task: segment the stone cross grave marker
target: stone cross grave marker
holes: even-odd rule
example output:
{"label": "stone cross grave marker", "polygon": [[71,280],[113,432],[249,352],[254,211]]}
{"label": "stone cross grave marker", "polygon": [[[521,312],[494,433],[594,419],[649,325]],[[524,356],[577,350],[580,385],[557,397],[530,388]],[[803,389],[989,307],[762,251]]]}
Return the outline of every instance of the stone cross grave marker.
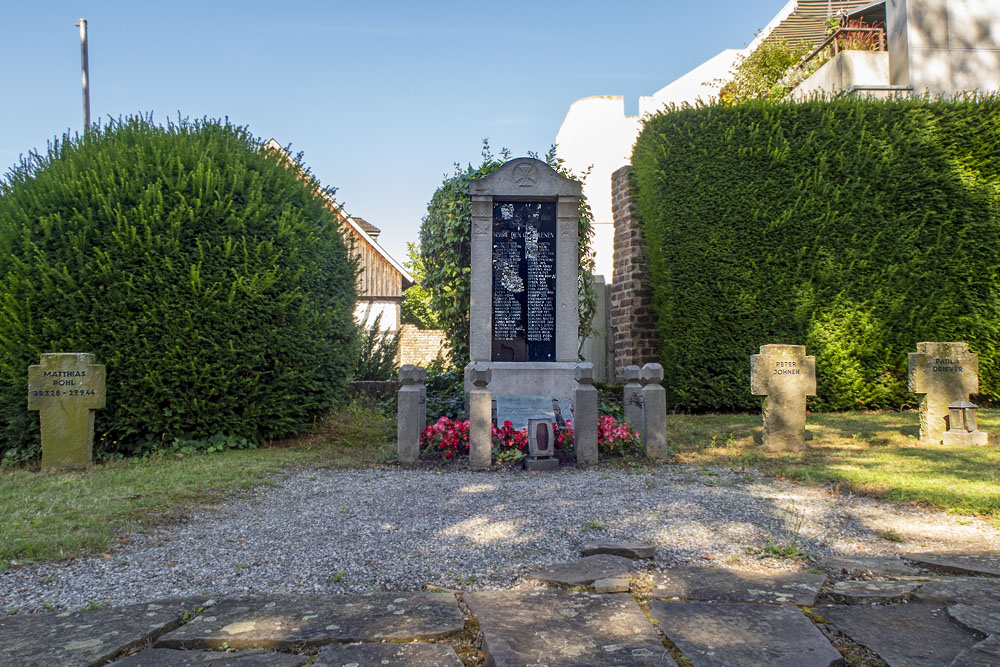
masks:
{"label": "stone cross grave marker", "polygon": [[923,395],[920,405],[920,441],[925,444],[940,444],[947,427],[948,405],[953,402],[969,400],[970,394],[978,393],[978,355],[969,351],[967,342],[919,342],[915,353],[909,353],[908,364],[909,391]]}
{"label": "stone cross grave marker", "polygon": [[28,410],[39,411],[40,416],[43,470],[87,468],[92,464],[92,454],[94,430],[94,410],[104,408],[106,395],[106,366],[94,364],[94,355],[85,353],[47,353],[41,355],[40,365],[29,366],[28,393]]}
{"label": "stone cross grave marker", "polygon": [[770,450],[791,450],[804,448],[806,396],[816,394],[815,357],[806,356],[806,346],[770,344],[761,346],[759,355],[751,355],[751,394],[764,396],[763,405],[763,446]]}

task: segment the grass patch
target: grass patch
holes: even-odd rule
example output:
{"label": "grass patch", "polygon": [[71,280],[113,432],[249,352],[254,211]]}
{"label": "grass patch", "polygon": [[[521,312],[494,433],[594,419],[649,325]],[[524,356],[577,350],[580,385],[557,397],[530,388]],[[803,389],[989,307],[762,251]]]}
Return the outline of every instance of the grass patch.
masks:
{"label": "grass patch", "polygon": [[0,570],[21,562],[60,559],[108,551],[120,536],[145,526],[176,520],[193,509],[208,506],[253,487],[275,482],[280,472],[301,467],[361,466],[388,457],[396,423],[365,404],[356,403],[336,411],[307,435],[266,448],[180,455],[172,454],[98,464],[88,472],[48,474],[22,469],[0,470]]}
{"label": "grass patch", "polygon": [[809,414],[806,427],[814,437],[801,452],[766,452],[754,440],[754,433],[761,429],[761,415],[668,415],[668,442],[676,449],[678,461],[741,468],[752,467],[772,476],[832,484],[836,492],[852,492],[898,501],[916,501],[959,514],[980,515],[1000,521],[1000,453],[995,436],[1000,434],[1000,410],[980,410],[978,414],[980,427],[991,434],[991,445],[983,447],[920,446],[919,441],[919,421],[917,412]]}

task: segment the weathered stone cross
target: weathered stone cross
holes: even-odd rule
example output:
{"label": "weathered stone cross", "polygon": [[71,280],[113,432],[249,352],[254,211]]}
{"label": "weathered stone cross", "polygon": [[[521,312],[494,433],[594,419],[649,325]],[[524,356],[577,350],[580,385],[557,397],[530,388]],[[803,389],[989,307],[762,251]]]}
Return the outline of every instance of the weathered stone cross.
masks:
{"label": "weathered stone cross", "polygon": [[770,450],[791,450],[803,448],[805,438],[806,396],[816,394],[815,357],[806,356],[806,346],[770,344],[761,346],[759,355],[751,355],[751,394],[765,396],[763,403],[763,446]]}
{"label": "weathered stone cross", "polygon": [[966,401],[979,390],[978,373],[978,355],[970,352],[966,342],[921,342],[917,344],[918,352],[908,354],[909,391],[923,395],[920,405],[920,441],[924,444],[940,444],[947,429],[948,404],[957,401]]}
{"label": "weathered stone cross", "polygon": [[104,365],[94,365],[94,355],[83,353],[42,353],[40,365],[29,366],[28,395],[28,410],[36,410],[40,412],[43,470],[85,468],[91,465],[94,428],[94,410],[104,408],[106,395],[105,389],[106,369]]}

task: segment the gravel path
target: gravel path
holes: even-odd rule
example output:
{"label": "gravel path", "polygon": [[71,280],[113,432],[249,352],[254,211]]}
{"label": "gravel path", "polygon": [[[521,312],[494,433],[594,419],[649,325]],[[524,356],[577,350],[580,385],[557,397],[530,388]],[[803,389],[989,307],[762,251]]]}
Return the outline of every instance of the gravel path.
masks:
{"label": "gravel path", "polygon": [[[421,590],[430,585],[467,590],[524,586],[523,575],[537,566],[574,558],[585,542],[608,539],[653,542],[660,548],[655,567],[711,563],[756,568],[802,568],[801,562],[762,557],[764,545],[797,543],[814,553],[887,555],[929,549],[998,549],[1000,532],[983,521],[832,493],[828,490],[719,469],[679,465],[631,471],[613,467],[539,475],[510,470],[487,474],[409,470],[388,467],[358,470],[313,470],[291,474],[276,487],[256,489],[247,499],[230,499],[214,509],[199,511],[180,524],[130,536],[130,543],[101,556],[67,562],[27,566],[0,573],[0,606],[28,611],[50,606],[75,609],[96,601],[118,605],[180,595],[237,596],[268,593],[362,592],[384,590]],[[878,530],[894,531],[904,542],[896,543],[879,536]]]}

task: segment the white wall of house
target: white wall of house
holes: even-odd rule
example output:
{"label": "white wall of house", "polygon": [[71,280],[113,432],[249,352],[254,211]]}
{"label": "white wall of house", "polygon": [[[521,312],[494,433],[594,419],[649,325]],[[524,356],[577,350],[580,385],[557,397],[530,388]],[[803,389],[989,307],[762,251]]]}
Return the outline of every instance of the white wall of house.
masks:
{"label": "white wall of house", "polygon": [[916,95],[925,94],[951,96],[964,91],[1000,92],[1000,2],[996,0],[886,0],[886,13],[890,59],[890,80],[893,85],[910,86]]}
{"label": "white wall of house", "polygon": [[792,99],[798,101],[807,100],[817,96],[831,98],[842,92],[854,88],[871,89],[885,89],[890,85],[889,70],[889,56],[888,52],[870,51],[841,51],[790,93]]}
{"label": "white wall of house", "polygon": [[614,232],[611,208],[611,173],[630,162],[632,149],[641,127],[641,115],[659,112],[666,105],[693,104],[699,99],[707,102],[717,94],[718,79],[725,78],[742,51],[731,49],[723,52],[651,95],[638,98],[640,115],[626,115],[624,97],[608,95],[588,97],[575,101],[570,107],[556,135],[557,154],[571,171],[578,176],[590,171],[585,181],[583,191],[593,211],[595,234],[593,244],[597,274],[602,275],[610,282],[612,278]]}
{"label": "white wall of house", "polygon": [[371,327],[374,323],[376,318],[381,314],[380,329],[386,331],[394,331],[400,327],[400,305],[398,301],[363,301],[359,300],[356,304],[354,316],[355,321],[365,328]]}

